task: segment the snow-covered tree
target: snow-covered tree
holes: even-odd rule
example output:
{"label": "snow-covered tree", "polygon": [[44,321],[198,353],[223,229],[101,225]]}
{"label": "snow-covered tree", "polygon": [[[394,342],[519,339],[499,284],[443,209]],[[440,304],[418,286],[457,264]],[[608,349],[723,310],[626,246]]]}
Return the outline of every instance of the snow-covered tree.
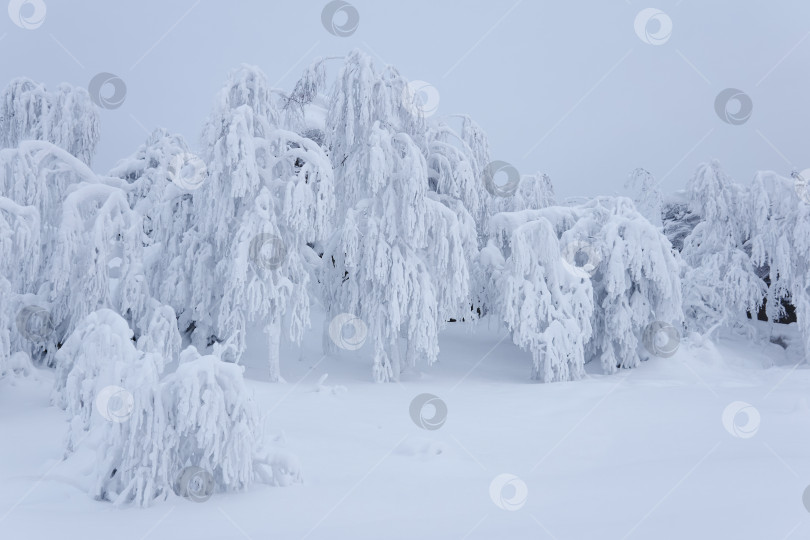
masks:
{"label": "snow-covered tree", "polygon": [[15,149],[0,149],[0,191],[6,197],[21,205],[35,207],[39,213],[42,227],[43,256],[40,264],[47,264],[47,254],[55,249],[56,230],[61,218],[61,205],[68,190],[72,185],[82,182],[96,183],[103,181],[80,160],[51,143],[39,141],[22,141]]}
{"label": "snow-covered tree", "polygon": [[600,359],[603,370],[607,373],[615,372],[619,368],[635,368],[647,354],[640,345],[646,328],[655,322],[680,327],[682,320],[681,284],[679,277],[679,264],[668,240],[657,228],[640,214],[629,199],[620,198],[598,198],[580,208],[576,223],[561,236],[563,244],[569,245],[573,242],[584,242],[583,248],[592,259],[593,268],[590,273],[594,288],[595,311],[592,323],[594,336],[588,347],[589,357]]}
{"label": "snow-covered tree", "polygon": [[[308,113],[311,109],[311,105],[317,102],[321,93],[325,88],[327,79],[325,62],[327,59],[318,57],[306,69],[290,94],[284,98],[284,103],[282,109],[285,115],[284,123],[287,128],[296,131],[305,130],[311,126],[312,119],[308,118]],[[323,120],[317,119],[319,124]]]}
{"label": "snow-covered tree", "polygon": [[[86,301],[92,303],[92,299],[84,298],[79,290],[66,289],[71,272],[77,272],[81,257],[75,261],[72,257],[80,252],[90,258],[98,255],[89,252],[97,246],[86,243],[89,232],[83,229],[82,217],[74,212],[80,206],[92,214],[98,208],[88,209],[99,201],[93,200],[81,204],[82,197],[92,191],[94,185],[106,193],[123,193],[111,178],[107,184],[92,172],[83,162],[52,143],[41,141],[22,141],[16,149],[0,150],[0,186],[14,203],[26,207],[30,216],[37,215],[38,219],[31,218],[27,222],[39,230],[23,227],[15,235],[37,239],[24,254],[15,257],[20,271],[27,265],[27,271],[13,279],[20,281],[15,288],[18,294],[27,294],[24,304],[38,306],[45,312],[56,306],[60,313],[49,313],[46,318],[49,325],[53,324],[55,332],[26,349],[22,344],[25,336],[20,336],[20,350],[25,350],[37,361],[51,362],[57,346],[70,330],[70,324],[64,325],[68,312]],[[105,279],[97,275],[73,275],[78,279]],[[124,196],[121,211],[131,216]],[[93,305],[79,314],[79,318],[98,307]],[[73,210],[65,207],[67,200]],[[76,234],[69,233],[68,229],[74,230]]]}
{"label": "snow-covered tree", "polygon": [[[420,150],[407,134],[393,134],[377,123],[369,135],[366,164],[358,170],[362,177],[355,181],[361,192],[370,195],[353,205],[326,250],[324,280],[327,303],[333,313],[350,312],[366,322],[374,349],[373,375],[376,381],[397,380],[404,365],[414,365],[418,357],[424,357],[429,364],[436,360],[438,353],[438,331],[448,318],[468,311],[469,276],[464,249],[464,239],[455,213],[429,193],[426,162]],[[400,342],[401,337],[405,346],[405,358],[403,363]]]}
{"label": "snow-covered tree", "polygon": [[[28,247],[8,261],[15,265],[14,292],[21,296],[15,305],[18,311],[16,332],[12,332],[15,349],[25,351],[35,360],[52,364],[55,351],[85,316],[101,308],[113,308],[130,322],[138,338],[151,325],[155,325],[156,310],[162,311],[161,303],[152,298],[147,274],[152,275],[144,265],[144,241],[148,239],[143,228],[142,214],[129,206],[136,203],[135,187],[122,179],[98,176],[80,160],[51,143],[40,141],[22,141],[16,149],[0,150],[0,183],[14,200],[5,205],[6,210],[13,209],[18,216],[15,235],[19,243],[28,242]],[[29,323],[50,328],[48,332],[26,332],[19,328]],[[164,346],[176,351],[179,345],[173,338]],[[29,339],[32,333],[41,339]]]}
{"label": "snow-covered tree", "polygon": [[[233,74],[223,90],[205,131],[209,177],[194,200],[195,213],[198,219],[198,234],[192,235],[189,250],[193,255],[187,262],[192,279],[192,321],[198,329],[210,333],[195,341],[200,346],[231,339],[238,356],[244,351],[246,325],[249,320],[263,320],[268,337],[271,380],[280,380],[279,339],[284,324],[292,341],[300,341],[303,331],[309,324],[309,298],[307,286],[313,253],[311,246],[321,242],[329,231],[334,204],[331,163],[317,143],[278,126],[278,113],[265,77],[258,69],[245,66]],[[265,250],[276,251],[269,256]]]}
{"label": "snow-covered tree", "polygon": [[538,173],[531,175],[518,175],[519,179],[514,188],[514,192],[508,195],[495,197],[490,202],[491,211],[495,213],[502,212],[514,212],[529,209],[538,209],[555,205],[556,201],[553,186],[549,177],[545,174]]}
{"label": "snow-covered tree", "polygon": [[40,214],[34,206],[22,206],[7,198],[0,196],[0,275],[9,280],[9,284],[16,293],[22,294],[33,291],[37,280],[36,274],[39,269],[40,245]]}
{"label": "snow-covered tree", "polygon": [[[472,120],[467,117],[462,117],[462,135],[451,128],[448,123],[439,122],[436,126],[432,126],[428,135],[428,149],[427,162],[429,169],[429,179],[431,189],[442,195],[448,196],[461,202],[464,208],[471,216],[478,228],[478,234],[482,235],[486,217],[489,195],[483,187],[482,172],[489,158],[489,153],[486,139]],[[470,146],[470,142],[479,144],[481,148],[475,149]],[[475,137],[470,133],[481,133],[481,137]]]}
{"label": "snow-covered tree", "polygon": [[[77,322],[92,312],[104,307],[113,307],[131,321],[138,321],[145,315],[149,294],[148,285],[142,273],[142,222],[129,206],[125,192],[117,188],[102,184],[83,184],[66,196],[63,205],[56,252],[50,271],[52,313],[59,335],[66,336],[72,332]],[[114,275],[111,271],[113,267],[117,270]]]}
{"label": "snow-covered tree", "polygon": [[[682,317],[678,263],[667,239],[651,224],[638,213],[629,199],[600,197],[584,205],[569,207],[554,207],[497,214],[490,220],[491,242],[484,260],[494,268],[494,287],[487,298],[511,330],[516,343],[532,351],[535,356],[534,377],[549,381],[577,378],[581,373],[581,348],[584,344],[585,362],[598,358],[605,373],[612,373],[621,367],[635,367],[645,355],[640,344],[646,328],[655,321],[679,325]],[[547,342],[537,339],[548,327],[554,328],[557,350],[548,358]],[[556,265],[566,268],[581,284],[576,287],[561,280]],[[511,253],[502,256],[509,264],[503,264],[492,250],[492,245],[511,246]],[[581,297],[585,283],[593,296],[585,303]],[[568,321],[567,326],[551,325],[556,319]],[[578,330],[585,337],[579,342],[572,337]],[[526,313],[516,313],[517,307],[525,307]],[[584,312],[589,324],[582,323]],[[555,264],[555,253],[562,258]],[[546,365],[539,361],[547,358]]]}
{"label": "snow-covered tree", "polygon": [[51,142],[89,165],[99,139],[98,113],[86,90],[65,84],[60,85],[55,92],[48,92],[44,86],[24,78],[18,78],[11,82],[0,97],[0,148],[16,148],[23,140],[38,140]]}
{"label": "snow-covered tree", "polygon": [[684,189],[676,192],[668,194],[664,199],[662,207],[662,215],[663,231],[673,246],[678,252],[682,251],[685,239],[694,229],[697,224],[701,221],[701,217],[689,208],[688,194]]}
{"label": "snow-covered tree", "polygon": [[[486,197],[480,179],[489,154],[485,135],[468,117],[463,117],[460,136],[445,123],[428,126],[419,107],[412,107],[413,94],[406,80],[390,66],[378,72],[370,58],[360,51],[350,52],[334,84],[325,125],[325,142],[335,170],[335,186],[339,194],[336,216],[338,227],[325,251],[323,281],[328,312],[323,333],[326,352],[330,350],[326,326],[339,313],[351,313],[370,324],[369,335],[374,346],[374,376],[377,381],[396,380],[405,366],[413,364],[420,353],[430,364],[437,358],[437,333],[447,320],[473,316],[470,305],[471,267],[480,246],[480,227],[486,216]],[[447,281],[437,276],[453,276]],[[388,303],[391,294],[397,299]]]}
{"label": "snow-covered tree", "polygon": [[[190,285],[186,267],[188,260],[187,248],[196,223],[193,198],[200,195],[199,188],[207,178],[207,171],[202,159],[193,154],[181,136],[169,134],[166,130],[157,129],[133,155],[117,164],[108,174],[125,180],[129,186],[127,193],[129,204],[142,220],[142,233],[141,240],[144,246],[144,275],[152,295],[161,302],[170,305],[183,321],[183,331],[189,326]],[[183,170],[183,164],[191,167]]]}
{"label": "snow-covered tree", "polygon": [[325,128],[325,142],[335,170],[335,183],[341,195],[337,201],[337,221],[341,222],[354,205],[379,189],[382,178],[369,178],[366,173],[371,159],[380,159],[380,155],[373,155],[369,142],[377,124],[393,133],[403,133],[408,135],[421,152],[427,149],[427,131],[424,118],[406,105],[407,83],[390,65],[379,75],[370,57],[361,51],[353,50],[347,56],[333,87]]}
{"label": "snow-covered tree", "polygon": [[[19,205],[7,198],[0,197],[0,291],[3,304],[0,308],[0,371],[4,371],[3,365],[7,365],[11,358],[12,353],[22,352],[26,355],[42,355],[47,346],[50,320],[46,310],[37,304],[35,295],[40,254],[40,223],[39,214],[35,207]],[[33,300],[33,304],[27,302],[29,298]],[[35,329],[32,325],[38,325]]]}
{"label": "snow-covered tree", "polygon": [[514,344],[532,353],[532,378],[546,382],[576,380],[584,375],[585,345],[592,336],[591,320],[594,309],[593,290],[589,279],[569,270],[561,256],[559,242],[553,225],[544,217],[535,217],[525,213],[500,213],[492,218],[493,237],[481,254],[481,263],[490,272],[490,301],[488,306],[506,326],[511,333]]}
{"label": "snow-covered tree", "polygon": [[629,175],[626,186],[634,191],[634,195],[633,200],[638,211],[651,223],[658,227],[662,225],[662,219],[663,197],[654,176],[648,171],[642,168],[637,168]]}
{"label": "snow-covered tree", "polygon": [[788,179],[771,172],[758,172],[749,189],[748,202],[750,224],[752,264],[762,270],[768,283],[765,298],[765,313],[771,324],[785,316],[784,306],[787,301],[796,308],[796,320],[802,338],[805,358],[810,358],[810,268],[808,264],[810,252],[810,206],[797,189],[797,178]]}
{"label": "snow-covered tree", "polygon": [[749,241],[751,233],[744,190],[724,174],[717,160],[698,168],[688,187],[690,211],[701,216],[702,220],[684,241],[682,255],[688,266],[683,277],[684,295],[684,308],[688,325],[696,331],[706,332],[722,325],[733,325],[746,317],[746,312],[757,312],[766,293],[766,285],[758,275],[752,261]]}
{"label": "snow-covered tree", "polygon": [[485,187],[484,175],[489,161],[489,148],[486,136],[479,126],[468,116],[460,115],[461,126],[458,131],[451,127],[448,119],[429,126],[427,159],[429,188],[439,194],[439,199],[456,214],[459,223],[464,245],[464,250],[470,272],[471,310],[465,320],[478,318],[485,310],[484,298],[489,276],[477,262],[479,250],[486,243],[488,219],[495,203],[492,196]]}

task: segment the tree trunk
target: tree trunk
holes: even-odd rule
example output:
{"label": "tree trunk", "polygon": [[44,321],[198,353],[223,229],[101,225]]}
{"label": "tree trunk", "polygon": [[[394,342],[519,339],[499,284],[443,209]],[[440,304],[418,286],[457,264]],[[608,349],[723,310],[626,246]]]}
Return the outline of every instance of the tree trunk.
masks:
{"label": "tree trunk", "polygon": [[324,319],[322,327],[322,355],[334,355],[337,351],[337,346],[333,340],[330,334],[330,326],[332,318],[330,316],[328,312]]}
{"label": "tree trunk", "polygon": [[280,371],[280,347],[281,325],[281,321],[279,317],[273,317],[265,328],[268,339],[269,376],[270,382],[282,382]]}
{"label": "tree trunk", "polygon": [[391,381],[399,381],[401,370],[401,360],[400,341],[398,338],[394,338],[392,343],[391,352],[392,350],[391,358],[392,364],[391,368],[392,374]]}

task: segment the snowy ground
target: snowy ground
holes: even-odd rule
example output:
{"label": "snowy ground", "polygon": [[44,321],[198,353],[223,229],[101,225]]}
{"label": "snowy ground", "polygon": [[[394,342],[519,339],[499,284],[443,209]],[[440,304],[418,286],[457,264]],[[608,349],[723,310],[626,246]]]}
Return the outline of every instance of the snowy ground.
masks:
{"label": "snowy ground", "polygon": [[[261,336],[256,335],[246,373],[271,435],[302,463],[305,484],[282,488],[259,485],[244,493],[216,495],[202,504],[175,497],[145,510],[120,508],[88,498],[81,455],[61,462],[66,416],[49,404],[50,373],[38,373],[39,380],[0,380],[0,539],[154,539],[381,538],[716,539],[798,539],[810,537],[810,518],[801,497],[810,480],[810,406],[810,369],[781,347],[768,342],[767,325],[758,326],[758,344],[727,336],[714,348],[685,340],[674,357],[646,362],[640,368],[608,377],[592,372],[585,381],[537,385],[528,381],[530,359],[496,331],[481,324],[471,332],[457,325],[442,334],[440,363],[405,375],[401,384],[372,384],[367,350],[321,358],[319,333],[307,337],[301,361],[297,352],[286,354],[282,368],[288,384],[265,384]],[[410,401],[423,392],[437,395],[448,407],[447,421],[437,430],[420,429],[409,416]],[[759,425],[743,413],[736,416],[738,438],[722,422],[724,410],[735,401],[750,403],[760,415]],[[519,478],[491,497],[490,483],[504,472]],[[501,509],[494,501],[513,503],[517,510]],[[516,488],[526,485],[525,504]],[[325,373],[330,374],[319,390],[317,381]]]}

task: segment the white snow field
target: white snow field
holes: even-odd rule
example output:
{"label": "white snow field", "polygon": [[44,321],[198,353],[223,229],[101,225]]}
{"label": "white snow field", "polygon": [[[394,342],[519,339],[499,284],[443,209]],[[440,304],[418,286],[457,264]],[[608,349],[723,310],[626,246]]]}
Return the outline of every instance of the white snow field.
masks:
{"label": "white snow field", "polygon": [[[439,363],[403,373],[401,383],[372,383],[369,347],[322,356],[319,331],[307,333],[302,351],[282,346],[282,373],[287,383],[267,383],[265,339],[260,331],[251,331],[245,360],[247,381],[271,438],[291,469],[300,464],[304,482],[282,488],[254,483],[247,491],[214,495],[200,504],[173,494],[145,509],[92,500],[88,492],[92,456],[85,448],[63,462],[68,415],[48,402],[52,372],[38,369],[32,377],[7,377],[0,382],[0,539],[152,539],[380,538],[699,539],[798,539],[810,537],[810,517],[801,500],[810,479],[810,409],[808,402],[810,371],[801,361],[795,326],[775,325],[787,350],[769,341],[770,326],[754,322],[755,342],[725,333],[715,345],[702,345],[697,335],[683,339],[675,356],[644,361],[638,368],[606,376],[590,363],[584,381],[543,384],[530,381],[531,354],[521,351],[485,320],[473,328],[454,323],[441,335]],[[446,421],[421,429],[408,413],[413,399],[423,393],[433,394],[447,406]],[[421,416],[429,422],[435,409],[427,404]],[[315,314],[313,327],[318,329],[323,315]]]}

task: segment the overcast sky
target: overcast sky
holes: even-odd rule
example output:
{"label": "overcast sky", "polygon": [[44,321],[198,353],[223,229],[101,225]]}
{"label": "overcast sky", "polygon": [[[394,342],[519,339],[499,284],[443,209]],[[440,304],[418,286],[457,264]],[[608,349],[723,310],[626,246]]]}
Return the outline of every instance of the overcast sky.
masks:
{"label": "overcast sky", "polygon": [[[467,113],[489,134],[493,159],[510,162],[524,173],[549,173],[560,196],[622,193],[627,174],[636,167],[648,168],[662,183],[664,191],[682,188],[699,163],[716,157],[736,180],[748,183],[758,169],[783,173],[810,167],[810,90],[810,5],[809,1],[665,0],[650,4],[639,0],[535,1],[351,0],[360,20],[355,33],[344,38],[330,34],[321,22],[325,1],[107,0],[44,0],[44,19],[36,20],[34,0],[22,6],[23,23],[36,28],[21,28],[9,17],[0,17],[0,82],[24,75],[53,87],[63,81],[86,87],[98,72],[114,73],[127,84],[124,105],[101,112],[102,141],[93,168],[105,173],[117,160],[134,152],[153,128],[161,126],[182,134],[197,148],[201,127],[228,72],[241,63],[258,64],[277,87],[291,89],[304,67],[316,56],[339,56],[356,47],[369,52],[379,64],[394,64],[407,79],[428,81],[441,97],[436,115]],[[718,115],[715,98],[726,88],[740,89],[753,107],[749,118],[736,100],[729,101],[727,122]],[[13,13],[24,0],[12,0]]]}

